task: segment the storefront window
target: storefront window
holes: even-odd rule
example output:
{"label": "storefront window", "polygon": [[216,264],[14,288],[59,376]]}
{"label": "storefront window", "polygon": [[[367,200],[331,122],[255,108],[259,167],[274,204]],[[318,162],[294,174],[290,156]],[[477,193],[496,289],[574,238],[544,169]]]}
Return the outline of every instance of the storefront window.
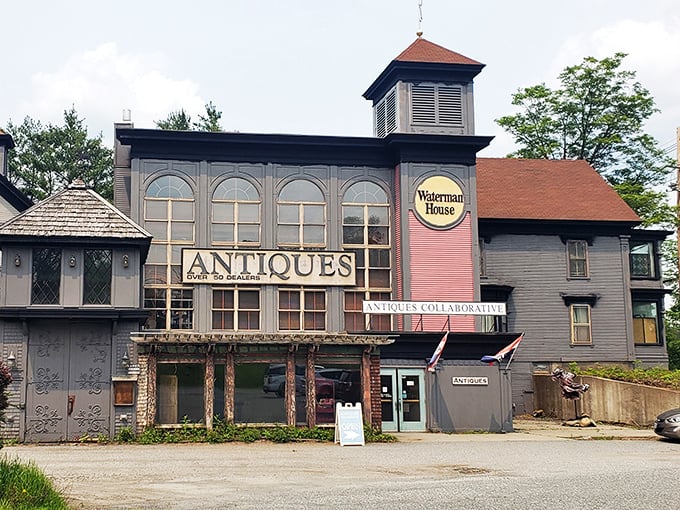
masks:
{"label": "storefront window", "polygon": [[234,419],[236,423],[286,423],[285,399],[281,389],[285,387],[285,363],[236,363],[235,368],[235,398]]}
{"label": "storefront window", "polygon": [[200,423],[204,422],[204,365],[200,363],[159,363],[157,370],[157,412],[156,421],[160,424],[176,424],[185,422]]}
{"label": "storefront window", "polygon": [[335,364],[323,363],[323,368],[317,368],[315,373],[316,395],[316,424],[335,424],[335,408],[337,403],[357,403],[361,402],[362,393],[361,388],[361,374],[359,365]]}

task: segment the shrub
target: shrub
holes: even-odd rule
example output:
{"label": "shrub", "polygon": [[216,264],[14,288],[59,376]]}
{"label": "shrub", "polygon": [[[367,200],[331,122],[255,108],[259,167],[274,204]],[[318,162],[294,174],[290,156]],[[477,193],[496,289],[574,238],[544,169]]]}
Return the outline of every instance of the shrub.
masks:
{"label": "shrub", "polygon": [[570,365],[570,370],[577,375],[587,375],[615,380],[671,389],[680,390],[680,370],[670,370],[656,367],[650,368],[642,368],[638,367],[631,369],[624,368],[620,366],[598,366],[582,369],[575,365]]}

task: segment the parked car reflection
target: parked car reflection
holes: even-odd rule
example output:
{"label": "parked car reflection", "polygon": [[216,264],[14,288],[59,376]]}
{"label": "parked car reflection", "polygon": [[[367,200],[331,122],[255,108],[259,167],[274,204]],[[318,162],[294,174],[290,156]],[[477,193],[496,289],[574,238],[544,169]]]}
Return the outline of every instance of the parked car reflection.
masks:
{"label": "parked car reflection", "polygon": [[680,408],[676,408],[664,412],[657,416],[654,427],[654,432],[659,435],[668,438],[676,440],[680,440]]}

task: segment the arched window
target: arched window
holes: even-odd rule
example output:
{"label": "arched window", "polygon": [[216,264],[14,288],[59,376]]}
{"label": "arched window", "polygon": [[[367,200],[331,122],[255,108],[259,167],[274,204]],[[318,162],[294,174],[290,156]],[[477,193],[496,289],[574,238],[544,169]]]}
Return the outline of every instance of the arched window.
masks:
{"label": "arched window", "polygon": [[222,244],[232,246],[260,246],[260,196],[256,188],[246,179],[235,177],[225,180],[217,186],[213,194],[212,209],[212,227],[211,234],[213,244]]}
{"label": "arched window", "polygon": [[289,182],[280,190],[278,201],[278,245],[288,247],[324,247],[326,243],[325,237],[326,207],[323,194],[318,186],[307,180],[300,179]]}
{"label": "arched window", "polygon": [[194,246],[194,197],[192,189],[186,181],[179,176],[165,175],[154,180],[147,188],[144,200],[144,228],[154,235],[144,271],[144,306],[150,312],[146,327],[150,329],[193,329],[193,287],[181,285],[181,249]]}
{"label": "arched window", "polygon": [[390,207],[387,193],[378,185],[369,181],[360,181],[349,187],[344,194],[342,206],[343,222],[343,249],[356,252],[356,288],[345,289],[345,330],[350,331],[361,331],[370,330],[391,331],[391,315],[364,315],[362,311],[363,300],[389,300],[391,296],[391,252],[390,229]]}

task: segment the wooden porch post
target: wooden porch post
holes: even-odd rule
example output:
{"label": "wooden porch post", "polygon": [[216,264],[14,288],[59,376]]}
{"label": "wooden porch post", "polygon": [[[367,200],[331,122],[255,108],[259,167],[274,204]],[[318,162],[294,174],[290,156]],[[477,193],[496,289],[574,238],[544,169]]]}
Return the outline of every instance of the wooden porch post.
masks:
{"label": "wooden porch post", "polygon": [[306,420],[309,427],[316,427],[316,387],[315,358],[316,346],[312,345],[308,349],[306,361]]}
{"label": "wooden porch post", "polygon": [[295,361],[295,346],[291,343],[288,350],[286,362],[286,380],[285,394],[286,414],[287,424],[293,427],[296,423],[296,405],[295,398],[296,384]]}
{"label": "wooden porch post", "polygon": [[224,416],[226,423],[234,424],[235,394],[234,354],[233,345],[230,345],[226,356],[224,379],[224,390],[225,394],[224,407]]}
{"label": "wooden porch post", "polygon": [[208,430],[212,430],[213,424],[214,396],[215,374],[215,363],[214,346],[210,345],[206,354],[205,363],[204,392],[204,416],[206,428]]}
{"label": "wooden porch post", "polygon": [[363,349],[361,361],[361,375],[362,397],[363,419],[365,424],[372,424],[371,418],[372,414],[371,409],[372,409],[371,388],[371,361],[370,357],[371,347],[367,347]]}

